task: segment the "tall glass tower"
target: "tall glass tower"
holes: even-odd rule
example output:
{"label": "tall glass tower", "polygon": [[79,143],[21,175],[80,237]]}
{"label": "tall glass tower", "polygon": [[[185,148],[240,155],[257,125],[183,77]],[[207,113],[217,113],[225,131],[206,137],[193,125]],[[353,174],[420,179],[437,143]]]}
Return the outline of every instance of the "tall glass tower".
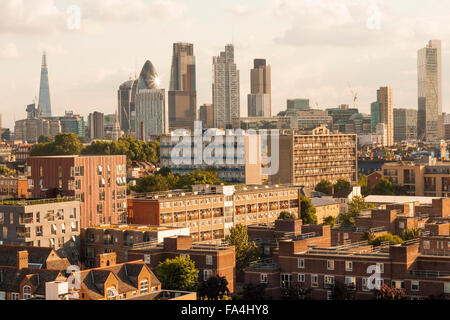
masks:
{"label": "tall glass tower", "polygon": [[41,75],[40,84],[39,98],[38,107],[38,117],[51,117],[52,115],[51,111],[50,92],[49,84],[48,71],[46,52],[44,52],[42,59]]}

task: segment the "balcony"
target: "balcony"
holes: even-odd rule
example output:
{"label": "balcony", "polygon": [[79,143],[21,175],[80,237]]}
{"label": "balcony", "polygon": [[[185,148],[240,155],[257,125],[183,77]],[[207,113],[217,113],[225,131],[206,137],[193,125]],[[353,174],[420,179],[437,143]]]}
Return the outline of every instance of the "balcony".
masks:
{"label": "balcony", "polygon": [[437,271],[436,271],[416,270],[410,270],[409,274],[410,274],[411,277],[417,278],[421,278],[430,279],[444,277],[448,277],[450,276],[450,272],[446,271],[447,272]]}

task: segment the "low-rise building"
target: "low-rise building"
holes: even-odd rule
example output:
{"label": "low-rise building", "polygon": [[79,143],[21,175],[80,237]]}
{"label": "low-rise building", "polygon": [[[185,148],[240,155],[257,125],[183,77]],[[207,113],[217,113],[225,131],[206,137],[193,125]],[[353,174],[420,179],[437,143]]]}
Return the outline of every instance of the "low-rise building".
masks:
{"label": "low-rise building", "polygon": [[10,176],[0,176],[0,198],[8,199],[9,198],[27,198],[28,194],[28,181],[26,177]]}

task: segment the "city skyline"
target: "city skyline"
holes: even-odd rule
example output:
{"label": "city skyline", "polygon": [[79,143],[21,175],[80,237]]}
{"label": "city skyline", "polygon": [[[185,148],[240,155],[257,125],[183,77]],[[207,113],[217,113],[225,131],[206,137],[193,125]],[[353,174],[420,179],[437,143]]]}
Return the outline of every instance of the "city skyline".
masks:
{"label": "city skyline", "polygon": [[[51,79],[53,113],[61,115],[66,110],[74,110],[83,115],[96,111],[112,114],[116,108],[117,87],[137,71],[140,64],[149,59],[159,66],[162,88],[169,88],[171,55],[170,48],[174,42],[185,41],[194,44],[196,51],[198,106],[212,102],[210,60],[230,41],[235,45],[236,63],[241,71],[241,101],[245,101],[250,89],[249,71],[254,58],[260,57],[269,60],[272,67],[273,116],[285,109],[286,99],[301,98],[310,99],[312,107],[331,108],[343,103],[351,103],[352,97],[349,87],[355,88],[359,95],[358,105],[361,111],[369,114],[375,88],[386,85],[394,88],[394,107],[417,109],[417,51],[433,38],[443,41],[443,89],[448,83],[445,66],[450,54],[445,46],[450,32],[439,13],[450,6],[441,0],[432,8],[416,3],[402,9],[402,0],[395,4],[378,1],[382,16],[380,30],[373,30],[367,27],[369,1],[359,4],[348,1],[337,4],[332,1],[317,1],[316,5],[309,1],[266,1],[257,7],[256,2],[240,5],[236,2],[214,4],[217,12],[223,11],[223,20],[231,26],[223,31],[214,20],[215,14],[203,21],[199,20],[196,10],[200,5],[198,1],[183,3],[175,1],[154,1],[147,5],[166,13],[148,23],[141,15],[134,15],[134,5],[122,16],[112,10],[100,12],[99,5],[90,5],[85,1],[76,1],[85,13],[80,30],[66,30],[57,18],[66,17],[67,1],[48,1],[47,9],[36,14],[43,27],[31,32],[29,24],[20,29],[7,20],[1,26],[0,63],[9,76],[0,78],[0,84],[7,89],[2,99],[9,105],[2,105],[0,110],[4,115],[4,126],[13,128],[13,121],[24,118],[25,108],[38,94],[39,81],[38,64],[43,50],[47,49]],[[112,33],[134,18],[136,26],[142,25],[157,46],[144,44],[132,39],[124,39],[128,50],[117,50],[105,57],[106,51],[112,49],[112,44],[93,43],[109,31],[99,27],[98,22],[108,19]],[[294,20],[306,14],[333,18],[328,23],[343,27],[333,31],[328,26],[329,38],[322,33],[323,29],[308,18],[301,30]],[[166,28],[176,19],[184,18],[183,27],[171,28],[165,35],[158,35],[151,29],[156,25]],[[244,26],[254,22],[258,16],[271,17],[273,23],[256,30]],[[54,27],[42,23],[42,15],[56,18]],[[443,112],[448,111],[449,94],[443,91]],[[318,39],[310,39],[304,32],[307,27],[316,32]],[[9,0],[2,3],[2,11],[8,13],[11,8]],[[391,39],[380,41],[384,32],[391,32]],[[420,9],[428,8],[427,18],[421,17]],[[407,10],[406,18],[396,19],[402,15],[401,10]],[[204,30],[204,23],[212,23],[210,30]],[[354,27],[354,32],[343,33],[349,26]],[[419,21],[416,27],[411,27],[413,19]],[[246,108],[241,108],[241,115],[246,116]],[[216,36],[212,41],[209,35],[215,31]],[[29,7],[25,14],[34,16]],[[298,32],[295,37],[291,34],[297,28]]]}

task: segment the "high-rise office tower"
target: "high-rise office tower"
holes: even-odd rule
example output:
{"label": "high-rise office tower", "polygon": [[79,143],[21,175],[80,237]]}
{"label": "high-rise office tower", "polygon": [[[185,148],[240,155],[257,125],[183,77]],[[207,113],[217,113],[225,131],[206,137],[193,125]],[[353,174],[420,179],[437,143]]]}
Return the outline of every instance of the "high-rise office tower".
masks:
{"label": "high-rise office tower", "polygon": [[212,90],[214,117],[214,127],[226,129],[232,127],[233,119],[240,119],[240,91],[239,72],[234,61],[234,46],[231,44],[227,44],[224,52],[220,52],[219,56],[213,58],[213,81]]}
{"label": "high-rise office tower", "polygon": [[214,128],[214,114],[213,105],[211,104],[204,104],[200,106],[199,113],[199,119],[202,123],[202,128]]}
{"label": "high-rise office tower", "polygon": [[170,130],[175,130],[181,128],[193,130],[194,126],[194,122],[197,118],[197,114],[196,73],[196,67],[193,44],[185,43],[175,43],[173,46],[173,57],[171,71],[170,87],[168,95],[169,105],[169,124]]}
{"label": "high-rise office tower", "polygon": [[397,142],[412,140],[417,140],[417,110],[413,109],[405,109],[394,109],[394,141]]}
{"label": "high-rise office tower", "polygon": [[40,87],[38,107],[38,117],[51,117],[52,113],[51,112],[51,108],[50,93],[48,73],[47,59],[46,52],[43,53],[41,70]]}
{"label": "high-rise office tower", "polygon": [[159,88],[159,77],[154,67],[150,61],[147,61],[143,68],[138,81],[138,88],[136,96],[136,122],[135,127],[137,128],[136,135],[137,138],[144,141],[148,141],[150,137],[153,137],[167,133],[167,123],[165,105],[165,90]]}
{"label": "high-rise office tower", "polygon": [[118,92],[118,113],[121,131],[128,135],[133,135],[136,133],[135,122],[135,117],[136,113],[135,106],[135,100],[137,88],[138,80],[131,80],[127,81],[120,86]]}
{"label": "high-rise office tower", "polygon": [[442,113],[442,69],[441,44],[441,40],[431,40],[426,47],[418,50],[418,136],[419,140],[432,141],[439,139],[438,132],[443,130],[439,130],[439,117]]}
{"label": "high-rise office tower", "polygon": [[96,139],[103,139],[104,137],[104,114],[99,112],[94,112],[89,114],[88,119],[88,133],[89,139],[93,140]]}
{"label": "high-rise office tower", "polygon": [[271,69],[270,65],[266,65],[266,59],[254,59],[254,69],[251,70],[251,92],[248,96],[248,117],[271,117]]}
{"label": "high-rise office tower", "polygon": [[384,123],[386,125],[387,135],[387,146],[392,146],[394,143],[394,119],[393,96],[393,89],[389,87],[380,87],[380,95],[379,93],[380,99],[380,123]]}
{"label": "high-rise office tower", "polygon": [[371,104],[371,124],[372,130],[380,123],[384,123],[387,132],[386,136],[387,140],[387,146],[392,146],[394,143],[394,119],[393,96],[393,89],[389,87],[381,87],[377,92],[377,101]]}

